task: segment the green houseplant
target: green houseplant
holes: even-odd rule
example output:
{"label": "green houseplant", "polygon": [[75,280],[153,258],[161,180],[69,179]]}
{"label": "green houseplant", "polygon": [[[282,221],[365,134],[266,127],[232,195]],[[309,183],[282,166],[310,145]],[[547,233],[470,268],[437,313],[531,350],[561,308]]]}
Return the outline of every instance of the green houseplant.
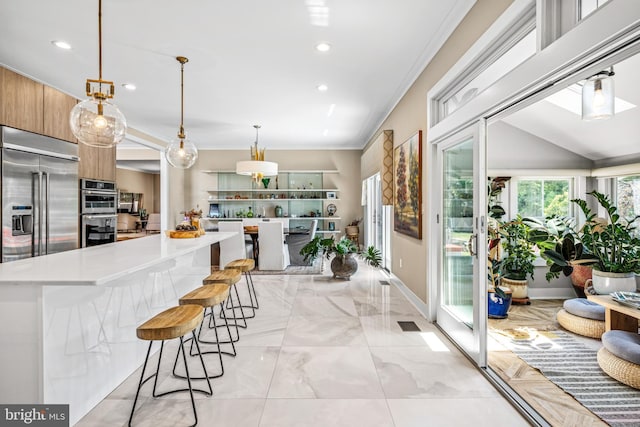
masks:
{"label": "green houseplant", "polygon": [[334,257],[331,263],[331,268],[334,278],[343,278],[349,280],[351,275],[357,271],[358,267],[356,259],[352,255],[357,252],[357,246],[349,239],[344,237],[337,241],[333,237],[325,238],[317,236],[300,249],[300,254],[303,256],[305,261],[314,260],[319,256],[325,256],[328,260],[333,253]]}
{"label": "green houseplant", "polygon": [[534,262],[536,258],[536,254],[534,250],[534,243],[529,239],[530,228],[519,214],[514,220],[501,224],[498,230],[504,254],[501,260],[501,284],[512,289],[512,298],[527,298],[528,294],[528,278],[534,276]]}
{"label": "green houseplant", "polygon": [[585,298],[584,288],[586,281],[592,277],[592,264],[596,261],[595,257],[587,252],[580,240],[578,232],[575,228],[575,222],[574,218],[551,216],[542,221],[535,219],[527,219],[531,227],[530,238],[540,249],[540,256],[546,260],[548,270],[545,277],[547,281],[558,278],[561,273],[570,278],[576,294],[580,297]]}
{"label": "green houseplant", "polygon": [[616,291],[636,291],[635,274],[640,273],[640,240],[633,233],[635,222],[640,216],[629,219],[622,219],[617,211],[617,207],[613,205],[607,196],[596,191],[587,193],[596,199],[607,215],[606,219],[598,218],[583,199],[573,199],[572,202],[578,205],[585,217],[585,223],[579,231],[572,227],[562,233],[560,238],[552,249],[544,249],[541,254],[548,261],[549,269],[548,276],[557,277],[561,271],[566,275],[570,274],[576,265],[591,265],[593,269],[593,285],[596,292],[605,294]]}
{"label": "green houseplant", "polygon": [[[324,256],[329,260],[332,254],[334,257],[331,263],[331,268],[334,278],[344,278],[348,280],[358,269],[357,261],[353,256],[357,251],[357,246],[353,241],[345,237],[337,241],[333,237],[325,238],[317,236],[300,249],[300,255],[304,256],[304,261],[313,261],[319,256]],[[382,262],[381,251],[370,245],[360,256],[369,265],[376,268],[381,266]]]}

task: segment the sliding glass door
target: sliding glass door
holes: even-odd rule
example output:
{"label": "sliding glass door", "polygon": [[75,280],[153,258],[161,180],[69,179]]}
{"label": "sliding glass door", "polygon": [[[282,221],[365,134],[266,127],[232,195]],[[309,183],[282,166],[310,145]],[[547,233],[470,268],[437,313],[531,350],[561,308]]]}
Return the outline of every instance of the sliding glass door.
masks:
{"label": "sliding glass door", "polygon": [[437,322],[454,341],[480,366],[486,366],[486,225],[486,176],[485,165],[484,121],[445,139],[437,144],[438,177],[440,181],[440,207],[437,217],[439,236],[436,252],[438,256],[438,293]]}

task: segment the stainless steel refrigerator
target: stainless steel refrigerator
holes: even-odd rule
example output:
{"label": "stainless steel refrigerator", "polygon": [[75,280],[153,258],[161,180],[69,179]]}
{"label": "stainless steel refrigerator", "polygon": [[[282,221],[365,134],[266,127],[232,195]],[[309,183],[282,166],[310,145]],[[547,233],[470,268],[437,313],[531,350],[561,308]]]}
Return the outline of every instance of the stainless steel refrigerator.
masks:
{"label": "stainless steel refrigerator", "polygon": [[0,247],[2,262],[55,253],[78,248],[78,195],[78,148],[76,144],[8,127],[1,127],[2,163],[1,169],[2,185],[1,199],[2,205],[2,243]]}

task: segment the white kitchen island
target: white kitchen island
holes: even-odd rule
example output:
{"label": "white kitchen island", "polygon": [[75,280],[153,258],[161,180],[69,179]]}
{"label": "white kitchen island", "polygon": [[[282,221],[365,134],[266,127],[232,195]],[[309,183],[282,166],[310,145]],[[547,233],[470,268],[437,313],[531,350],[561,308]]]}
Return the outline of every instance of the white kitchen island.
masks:
{"label": "white kitchen island", "polygon": [[199,286],[210,271],[210,246],[235,234],[218,232],[191,239],[170,239],[163,234],[0,264],[0,375],[0,403],[22,403],[70,404],[70,425],[76,422],[142,365],[148,344],[136,338],[136,327],[147,319],[169,307],[177,305],[179,297]]}

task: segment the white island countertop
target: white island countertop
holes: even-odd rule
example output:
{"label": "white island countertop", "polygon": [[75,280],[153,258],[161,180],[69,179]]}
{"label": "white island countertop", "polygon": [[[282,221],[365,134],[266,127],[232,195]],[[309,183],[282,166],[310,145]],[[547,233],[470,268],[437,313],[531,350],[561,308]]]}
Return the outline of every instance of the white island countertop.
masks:
{"label": "white island countertop", "polygon": [[38,257],[24,259],[6,263],[0,263],[0,285],[30,284],[35,285],[76,285],[91,286],[100,285],[131,273],[177,257],[218,242],[232,236],[235,232],[208,232],[203,237],[184,239],[173,239],[161,234],[103,245],[79,249]]}

